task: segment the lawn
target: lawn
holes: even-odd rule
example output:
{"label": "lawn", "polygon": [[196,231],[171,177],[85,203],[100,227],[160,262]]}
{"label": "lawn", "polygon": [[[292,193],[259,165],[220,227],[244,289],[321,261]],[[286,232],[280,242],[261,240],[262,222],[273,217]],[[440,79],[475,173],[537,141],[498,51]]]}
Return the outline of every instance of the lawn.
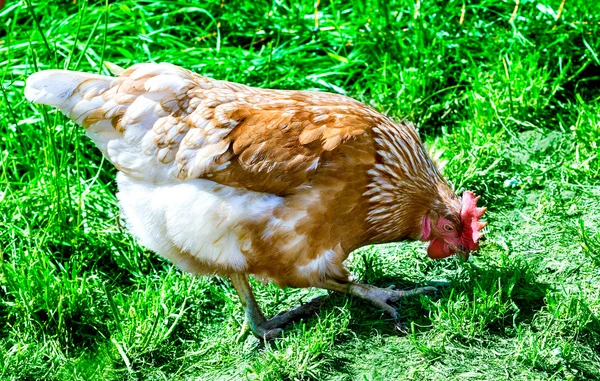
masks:
{"label": "lawn", "polygon": [[[600,3],[594,0],[417,0],[311,1],[215,0],[193,3],[182,1],[8,1],[0,13],[0,380],[600,380]],[[353,253],[348,262],[356,278],[380,286],[409,286],[438,280],[451,283],[436,295],[405,300],[399,307],[408,332],[397,332],[384,314],[361,301],[334,294],[316,316],[289,326],[282,338],[264,344],[253,338],[235,343],[244,316],[240,302],[227,279],[189,276],[139,245],[124,229],[115,198],[115,170],[75,125],[51,108],[33,106],[22,97],[26,76],[40,69],[63,68],[106,73],[106,60],[125,67],[138,62],[170,62],[214,78],[267,88],[320,90],[347,94],[395,118],[412,120],[456,191],[471,190],[482,195],[481,204],[488,206],[486,236],[476,257],[464,263],[455,258],[429,261],[422,242],[366,247]],[[257,296],[267,315],[274,315],[324,291],[280,288],[254,283]]]}

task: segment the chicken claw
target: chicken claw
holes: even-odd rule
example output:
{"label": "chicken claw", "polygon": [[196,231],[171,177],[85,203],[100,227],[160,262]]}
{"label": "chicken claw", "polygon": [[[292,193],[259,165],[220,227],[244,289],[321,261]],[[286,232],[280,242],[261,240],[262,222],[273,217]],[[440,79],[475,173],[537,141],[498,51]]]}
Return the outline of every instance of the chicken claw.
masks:
{"label": "chicken claw", "polygon": [[438,291],[436,287],[429,286],[421,287],[409,290],[395,290],[384,288],[379,288],[368,284],[352,283],[341,283],[329,280],[323,283],[322,287],[334,291],[355,296],[368,301],[388,314],[396,322],[399,317],[397,311],[390,304],[395,303],[404,298],[424,294],[432,294]]}
{"label": "chicken claw", "polygon": [[286,326],[292,322],[315,313],[318,311],[328,296],[320,296],[313,299],[307,303],[279,314],[270,319],[266,319],[260,309],[255,299],[246,274],[232,274],[230,278],[236,290],[245,309],[245,319],[241,331],[236,340],[238,342],[243,341],[251,331],[257,338],[267,341],[279,337],[283,331],[282,327]]}
{"label": "chicken claw", "polygon": [[[279,337],[283,331],[283,327],[303,317],[310,316],[318,311],[328,296],[316,297],[307,303],[275,316],[270,319],[266,319],[255,299],[246,274],[235,273],[230,276],[232,282],[245,309],[245,319],[240,333],[236,341],[241,342],[251,333],[258,338],[267,341]],[[399,319],[398,312],[390,305],[404,298],[424,294],[432,294],[438,291],[436,287],[428,286],[407,290],[396,290],[385,288],[379,288],[368,284],[352,283],[342,283],[327,279],[320,287],[325,289],[358,297],[368,301],[385,312],[397,323]]]}

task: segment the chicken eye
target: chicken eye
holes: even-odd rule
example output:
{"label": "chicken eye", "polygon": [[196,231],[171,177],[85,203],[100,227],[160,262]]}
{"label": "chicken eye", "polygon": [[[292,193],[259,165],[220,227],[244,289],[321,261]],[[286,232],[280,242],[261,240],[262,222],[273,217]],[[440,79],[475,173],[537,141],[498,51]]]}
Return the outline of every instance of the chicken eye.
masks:
{"label": "chicken eye", "polygon": [[444,228],[444,230],[450,232],[450,231],[454,231],[454,227],[451,225],[445,225]]}

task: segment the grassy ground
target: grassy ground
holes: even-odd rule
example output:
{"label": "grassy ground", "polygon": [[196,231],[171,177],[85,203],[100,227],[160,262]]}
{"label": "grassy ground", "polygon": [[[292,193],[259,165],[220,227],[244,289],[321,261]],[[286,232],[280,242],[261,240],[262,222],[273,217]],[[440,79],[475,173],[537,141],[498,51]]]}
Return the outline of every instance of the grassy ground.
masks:
{"label": "grassy ground", "polygon": [[[459,1],[308,1],[216,0],[197,6],[181,1],[119,1],[108,4],[82,1],[9,1],[0,12],[0,295],[0,380],[218,380],[222,379],[283,380],[588,380],[600,378],[600,2],[584,0]],[[422,243],[367,247],[354,253],[348,262],[359,279],[381,286],[423,284],[432,280],[449,280],[452,285],[435,297],[408,300],[399,307],[409,329],[405,335],[397,334],[382,314],[359,301],[334,295],[317,316],[290,327],[283,338],[263,346],[253,338],[239,345],[234,342],[242,320],[242,307],[226,279],[192,278],[139,246],[122,228],[114,195],[114,170],[75,126],[53,110],[34,107],[23,99],[24,78],[40,68],[67,68],[101,72],[104,59],[125,66],[142,61],[169,61],[212,77],[263,87],[343,92],[393,116],[414,120],[457,190],[470,189],[483,195],[489,228],[479,256],[466,264],[453,259],[435,262],[426,259]],[[254,285],[267,314],[275,314],[321,292]]]}

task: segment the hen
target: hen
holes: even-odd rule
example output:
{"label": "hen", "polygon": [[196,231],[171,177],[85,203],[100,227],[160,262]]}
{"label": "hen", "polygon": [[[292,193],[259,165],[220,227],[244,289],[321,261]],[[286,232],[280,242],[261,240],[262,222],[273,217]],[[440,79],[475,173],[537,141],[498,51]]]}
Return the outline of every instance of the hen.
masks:
{"label": "hen", "polygon": [[230,278],[245,308],[246,324],[257,337],[270,338],[279,335],[282,326],[306,312],[308,304],[267,321],[256,303],[247,279],[249,274],[283,286],[323,288],[365,298],[394,317],[397,311],[389,305],[403,297],[431,291],[431,286],[402,292],[351,282],[344,262],[351,251],[365,245],[410,239],[429,241],[428,256],[439,259],[457,253],[464,257],[477,247],[483,225],[479,220],[485,210],[476,206],[477,196],[467,191],[460,198],[452,191],[426,153],[414,127],[407,122],[399,123],[346,96],[322,92],[267,90],[207,78],[166,63],[134,65],[126,70],[111,66],[114,77],[59,70],[42,71],[28,77],[24,96],[35,103],[53,106],[86,129],[87,134],[117,169],[118,200],[129,229],[145,246],[193,274],[216,274]]}

